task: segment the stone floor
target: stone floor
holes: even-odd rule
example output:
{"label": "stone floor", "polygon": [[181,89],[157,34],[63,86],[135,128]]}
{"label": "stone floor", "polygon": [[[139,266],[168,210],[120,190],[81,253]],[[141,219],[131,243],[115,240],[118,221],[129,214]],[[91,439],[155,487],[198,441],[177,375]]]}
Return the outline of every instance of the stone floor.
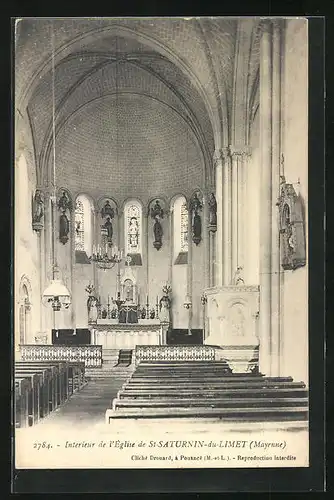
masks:
{"label": "stone floor", "polygon": [[73,424],[77,427],[104,423],[106,409],[111,408],[112,400],[115,398],[118,391],[132,372],[134,368],[107,368],[97,371],[95,378],[93,370],[89,371],[89,379],[86,385],[78,392],[71,396],[67,402],[41,421],[36,427],[48,425],[59,425],[64,426]]}

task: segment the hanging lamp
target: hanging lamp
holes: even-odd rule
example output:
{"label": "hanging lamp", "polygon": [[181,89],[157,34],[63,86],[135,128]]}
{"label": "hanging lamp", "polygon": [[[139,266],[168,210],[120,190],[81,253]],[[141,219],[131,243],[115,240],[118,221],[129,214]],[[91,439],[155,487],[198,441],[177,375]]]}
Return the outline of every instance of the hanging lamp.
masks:
{"label": "hanging lamp", "polygon": [[[45,305],[51,304],[53,310],[58,311],[63,307],[67,309],[71,303],[71,296],[69,291],[60,278],[59,268],[57,264],[57,249],[56,226],[55,224],[56,218],[54,215],[52,228],[53,232],[53,256],[52,279],[49,285],[45,290],[43,294],[42,300]],[[52,123],[53,145],[53,186],[52,209],[55,216],[56,204],[56,167],[55,144],[55,78],[54,51],[54,38],[53,21],[52,23],[51,39],[52,43]]]}

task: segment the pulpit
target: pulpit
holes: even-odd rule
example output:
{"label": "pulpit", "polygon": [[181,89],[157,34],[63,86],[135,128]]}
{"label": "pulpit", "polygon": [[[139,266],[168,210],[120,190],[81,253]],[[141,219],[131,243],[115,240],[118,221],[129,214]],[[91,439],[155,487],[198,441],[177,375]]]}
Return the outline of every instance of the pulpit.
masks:
{"label": "pulpit", "polygon": [[258,351],[259,347],[258,328],[259,302],[259,286],[248,286],[241,284],[210,288],[206,290],[207,304],[208,330],[204,344],[217,345],[222,348],[216,354],[221,359],[225,359],[229,364],[233,372],[245,373],[256,369],[258,365]]}

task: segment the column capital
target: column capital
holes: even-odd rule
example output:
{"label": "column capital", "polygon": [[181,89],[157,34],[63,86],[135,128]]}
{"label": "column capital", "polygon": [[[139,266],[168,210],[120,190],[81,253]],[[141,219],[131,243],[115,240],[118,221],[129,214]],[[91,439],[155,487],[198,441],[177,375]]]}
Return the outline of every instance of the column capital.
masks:
{"label": "column capital", "polygon": [[251,156],[252,150],[251,146],[246,145],[240,146],[230,145],[229,148],[230,154],[232,158],[236,158],[245,159]]}
{"label": "column capital", "polygon": [[266,33],[271,33],[273,23],[274,19],[270,18],[262,18],[259,23],[258,28],[258,29],[261,34]]}
{"label": "column capital", "polygon": [[224,163],[228,157],[229,155],[229,147],[226,147],[222,148],[215,150],[213,157],[214,165],[216,166],[220,163],[218,162]]}
{"label": "column capital", "polygon": [[271,21],[273,29],[277,30],[281,30],[284,24],[285,20],[281,18],[273,18],[275,19],[271,19]]}

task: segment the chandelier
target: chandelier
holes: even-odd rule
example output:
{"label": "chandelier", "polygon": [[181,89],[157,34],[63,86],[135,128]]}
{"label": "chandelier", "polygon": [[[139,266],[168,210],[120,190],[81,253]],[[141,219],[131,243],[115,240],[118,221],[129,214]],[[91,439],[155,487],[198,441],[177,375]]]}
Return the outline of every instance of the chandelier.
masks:
{"label": "chandelier", "polygon": [[[120,263],[123,259],[123,251],[119,250],[117,246],[112,244],[111,238],[108,234],[108,231],[104,225],[101,228],[101,234],[102,240],[101,245],[93,246],[93,253],[89,258],[90,262],[94,262],[101,269],[105,270],[112,269],[115,265]],[[119,136],[118,123],[118,75],[118,65],[119,61],[118,56],[118,50],[117,37],[116,39],[116,104],[115,108],[116,124],[116,165],[119,166],[118,149],[118,140]]]}
{"label": "chandelier", "polygon": [[90,261],[96,263],[99,268],[104,270],[111,269],[116,265],[114,264],[119,264],[123,259],[123,251],[118,249],[118,247],[114,245],[106,243],[105,246],[101,245],[96,245],[98,246],[93,245],[93,254],[89,258]]}

